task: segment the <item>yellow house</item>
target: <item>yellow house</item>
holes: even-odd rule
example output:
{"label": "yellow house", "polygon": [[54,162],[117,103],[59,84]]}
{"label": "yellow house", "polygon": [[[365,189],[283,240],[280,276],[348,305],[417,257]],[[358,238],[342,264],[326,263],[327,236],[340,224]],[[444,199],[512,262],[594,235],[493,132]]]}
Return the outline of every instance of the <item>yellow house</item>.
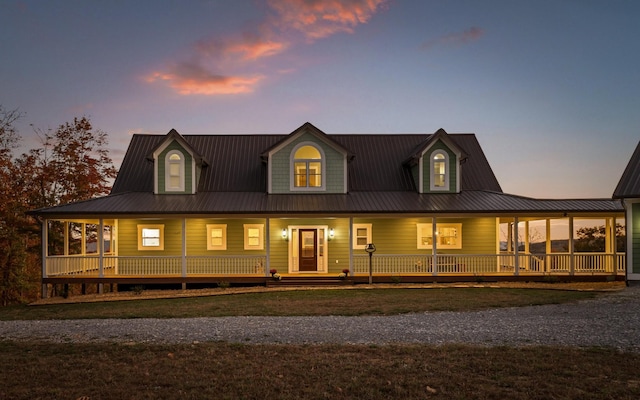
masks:
{"label": "yellow house", "polygon": [[[344,278],[353,282],[473,280],[486,279],[541,279],[551,275],[601,279],[625,276],[625,255],[616,235],[616,227],[625,220],[621,202],[609,199],[573,200],[543,200],[504,194],[474,134],[450,134],[441,129],[433,134],[368,134],[356,135],[326,134],[308,122],[288,135],[181,135],[173,129],[166,135],[134,135],[110,195],[101,198],[34,211],[43,221],[43,288],[52,283],[183,284],[199,283],[264,284],[271,281],[274,270],[284,281],[299,278],[333,279]],[[599,227],[598,244],[585,251],[578,248],[586,239],[579,229],[591,226]]]}

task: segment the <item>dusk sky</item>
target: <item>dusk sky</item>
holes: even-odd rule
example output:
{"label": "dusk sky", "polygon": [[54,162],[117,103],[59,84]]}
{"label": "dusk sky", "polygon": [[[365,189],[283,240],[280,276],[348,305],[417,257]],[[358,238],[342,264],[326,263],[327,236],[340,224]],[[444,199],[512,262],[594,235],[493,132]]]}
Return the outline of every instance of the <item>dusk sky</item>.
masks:
{"label": "dusk sky", "polygon": [[326,133],[433,133],[441,127],[450,133],[475,133],[500,183],[504,192],[540,198],[573,198],[610,197],[640,137],[640,1],[602,0],[448,0],[444,1],[376,0],[211,0],[177,1],[0,0],[0,104],[6,109],[18,109],[26,114],[17,126],[28,148],[38,147],[31,125],[42,129],[53,128],[76,117],[88,116],[96,127],[108,133],[112,158],[118,168],[133,133],[165,134],[173,127],[182,134],[288,134],[308,121]]}

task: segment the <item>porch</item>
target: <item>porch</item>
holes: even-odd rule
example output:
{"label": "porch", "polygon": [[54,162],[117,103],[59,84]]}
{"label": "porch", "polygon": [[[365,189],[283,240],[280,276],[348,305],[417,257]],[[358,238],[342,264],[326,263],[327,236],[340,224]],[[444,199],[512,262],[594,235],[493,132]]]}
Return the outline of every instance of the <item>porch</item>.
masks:
{"label": "porch", "polygon": [[[406,276],[513,276],[526,275],[530,276],[561,275],[569,276],[592,275],[615,275],[625,276],[626,254],[589,253],[555,254],[513,254],[479,255],[453,254],[435,255],[415,254],[411,255],[375,254],[370,258],[367,254],[353,254],[351,264],[348,268],[350,277],[368,276],[371,260],[371,273],[375,275]],[[267,256],[125,256],[74,255],[70,256],[47,256],[45,262],[46,278],[83,278],[90,277],[101,278],[134,277],[210,277],[214,278],[229,277],[270,277],[270,268],[277,269],[282,276],[288,276],[286,270],[267,266]],[[321,274],[325,277],[338,274]]]}

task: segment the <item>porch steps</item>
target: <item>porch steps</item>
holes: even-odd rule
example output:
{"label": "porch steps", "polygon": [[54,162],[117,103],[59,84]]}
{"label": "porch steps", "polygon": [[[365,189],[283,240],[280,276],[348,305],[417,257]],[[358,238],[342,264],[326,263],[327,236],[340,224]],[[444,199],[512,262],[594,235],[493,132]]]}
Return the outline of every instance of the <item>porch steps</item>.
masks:
{"label": "porch steps", "polygon": [[332,278],[320,277],[316,278],[312,277],[282,277],[281,280],[268,279],[266,283],[266,287],[280,287],[285,286],[289,287],[294,286],[336,286],[353,285],[354,281],[348,278],[343,280],[336,278]]}

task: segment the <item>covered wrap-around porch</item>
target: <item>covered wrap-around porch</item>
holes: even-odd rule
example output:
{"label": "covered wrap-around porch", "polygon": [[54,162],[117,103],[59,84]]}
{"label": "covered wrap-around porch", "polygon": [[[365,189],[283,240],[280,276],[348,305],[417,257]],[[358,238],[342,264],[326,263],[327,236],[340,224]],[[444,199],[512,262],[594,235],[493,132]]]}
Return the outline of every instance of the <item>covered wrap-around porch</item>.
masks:
{"label": "covered wrap-around porch", "polygon": [[[244,218],[196,218],[192,217],[166,218],[81,218],[47,219],[43,221],[43,283],[103,282],[120,283],[151,279],[155,282],[265,282],[275,269],[280,276],[312,276],[337,277],[344,273],[352,279],[364,278],[371,274],[379,280],[405,278],[416,280],[433,281],[434,277],[487,278],[573,276],[624,277],[626,258],[616,234],[622,215],[600,215],[502,216],[498,217],[470,216],[337,217],[331,216]],[[552,238],[552,224],[565,226],[574,233],[576,221],[583,224],[593,218],[596,225],[604,221],[600,248],[588,252],[576,251],[576,238],[572,232],[564,241]],[[301,268],[301,260],[306,251],[313,255],[312,268]],[[363,248],[367,243],[375,243],[377,250],[371,257]],[[546,228],[531,234],[533,221]],[[141,237],[144,227],[151,227],[150,237]],[[145,240],[150,244],[153,249],[145,249]],[[558,250],[558,242],[564,246]]]}

